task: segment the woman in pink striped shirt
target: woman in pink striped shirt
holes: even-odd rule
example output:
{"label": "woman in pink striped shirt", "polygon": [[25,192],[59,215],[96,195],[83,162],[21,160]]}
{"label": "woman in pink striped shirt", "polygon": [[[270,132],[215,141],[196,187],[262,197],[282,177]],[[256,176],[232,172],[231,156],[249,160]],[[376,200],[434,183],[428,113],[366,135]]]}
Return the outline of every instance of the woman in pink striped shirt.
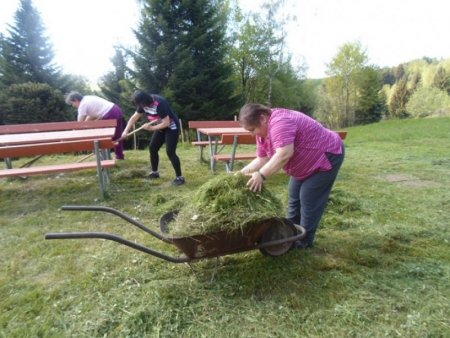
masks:
{"label": "woman in pink striped shirt", "polygon": [[287,174],[291,176],[288,188],[289,194],[287,217],[295,223],[303,226],[307,231],[306,237],[301,241],[294,244],[297,248],[305,248],[313,246],[316,231],[327,204],[329,195],[344,158],[344,146],[340,137],[337,133],[322,126],[319,122],[300,112],[281,108],[269,108],[260,104],[249,103],[243,106],[238,117],[242,127],[256,135],[257,145],[257,157],[240,171],[251,177],[246,185],[254,192],[261,191],[265,180],[283,168]]}

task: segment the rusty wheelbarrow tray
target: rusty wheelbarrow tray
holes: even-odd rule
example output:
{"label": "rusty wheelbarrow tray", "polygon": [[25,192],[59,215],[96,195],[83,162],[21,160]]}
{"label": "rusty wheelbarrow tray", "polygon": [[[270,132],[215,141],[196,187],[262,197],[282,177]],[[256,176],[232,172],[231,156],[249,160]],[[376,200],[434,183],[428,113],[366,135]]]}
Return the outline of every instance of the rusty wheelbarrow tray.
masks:
{"label": "rusty wheelbarrow tray", "polygon": [[285,218],[273,217],[248,225],[245,230],[233,231],[221,231],[208,234],[183,237],[169,236],[169,226],[176,216],[178,211],[172,211],[165,214],[160,218],[160,225],[161,233],[152,230],[128,215],[114,208],[99,206],[63,206],[61,210],[80,211],[99,211],[114,214],[153,236],[169,244],[175,245],[182,255],[177,257],[166,254],[129,240],[115,234],[100,232],[71,232],[51,233],[45,234],[45,239],[86,239],[93,238],[111,240],[170,262],[179,263],[184,263],[206,258],[212,258],[255,249],[259,249],[263,254],[271,256],[278,256],[287,252],[295,241],[303,238],[306,234],[306,230],[302,227],[293,223]]}

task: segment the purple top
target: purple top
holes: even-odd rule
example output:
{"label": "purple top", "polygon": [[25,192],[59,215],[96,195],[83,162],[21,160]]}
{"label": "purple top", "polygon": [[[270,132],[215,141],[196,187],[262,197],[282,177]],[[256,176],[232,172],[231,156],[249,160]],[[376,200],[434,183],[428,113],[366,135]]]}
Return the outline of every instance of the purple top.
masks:
{"label": "purple top", "polygon": [[292,144],[294,145],[294,154],[284,167],[287,174],[300,180],[304,180],[313,174],[318,171],[327,171],[331,169],[331,165],[325,153],[342,154],[342,140],[338,134],[324,127],[318,122],[310,117],[300,112],[281,108],[274,108],[268,122],[268,136],[264,139],[257,137],[258,157],[267,157],[271,158],[275,153],[276,149]]}

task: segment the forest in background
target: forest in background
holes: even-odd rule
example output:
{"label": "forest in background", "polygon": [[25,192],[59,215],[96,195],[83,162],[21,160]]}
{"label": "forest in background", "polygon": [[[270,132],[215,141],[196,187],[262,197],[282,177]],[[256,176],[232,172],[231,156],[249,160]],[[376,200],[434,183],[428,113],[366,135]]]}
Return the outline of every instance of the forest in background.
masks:
{"label": "forest in background", "polygon": [[132,92],[138,88],[163,95],[168,98],[183,121],[203,119],[232,119],[245,102],[259,102],[275,107],[285,107],[305,112],[333,129],[376,122],[382,119],[395,119],[450,115],[450,60],[425,57],[389,68],[381,68],[370,63],[363,45],[358,41],[349,42],[340,47],[327,65],[327,77],[323,79],[307,79],[305,75],[306,65],[294,67],[285,46],[285,30],[283,25],[289,18],[280,17],[284,0],[268,0],[260,13],[243,13],[237,5],[230,1],[198,0],[189,2],[161,0],[140,1],[142,8],[141,17],[134,33],[139,44],[133,48],[116,47],[111,59],[113,70],[102,77],[94,87],[84,78],[75,74],[66,74],[54,62],[53,48],[46,36],[45,24],[30,0],[22,0],[6,35],[0,33],[0,124],[32,123],[69,120],[75,119],[75,111],[64,103],[64,94],[71,90],[77,90],[84,94],[100,95],[120,105],[128,117],[135,111],[129,100]]}

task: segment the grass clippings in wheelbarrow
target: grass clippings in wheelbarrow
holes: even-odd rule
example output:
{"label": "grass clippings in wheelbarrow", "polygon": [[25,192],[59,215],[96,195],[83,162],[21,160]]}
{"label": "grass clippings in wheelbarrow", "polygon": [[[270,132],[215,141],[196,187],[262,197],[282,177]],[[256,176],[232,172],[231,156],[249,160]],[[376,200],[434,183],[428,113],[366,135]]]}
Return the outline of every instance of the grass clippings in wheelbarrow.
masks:
{"label": "grass clippings in wheelbarrow", "polygon": [[176,218],[170,225],[170,234],[178,237],[212,233],[220,231],[234,231],[238,229],[243,230],[249,224],[259,220],[274,217],[280,217],[283,210],[281,201],[275,196],[265,187],[262,192],[256,193],[250,191],[246,185],[249,177],[242,174],[231,175],[229,174],[222,174],[212,179],[201,186],[198,189],[181,208]]}

